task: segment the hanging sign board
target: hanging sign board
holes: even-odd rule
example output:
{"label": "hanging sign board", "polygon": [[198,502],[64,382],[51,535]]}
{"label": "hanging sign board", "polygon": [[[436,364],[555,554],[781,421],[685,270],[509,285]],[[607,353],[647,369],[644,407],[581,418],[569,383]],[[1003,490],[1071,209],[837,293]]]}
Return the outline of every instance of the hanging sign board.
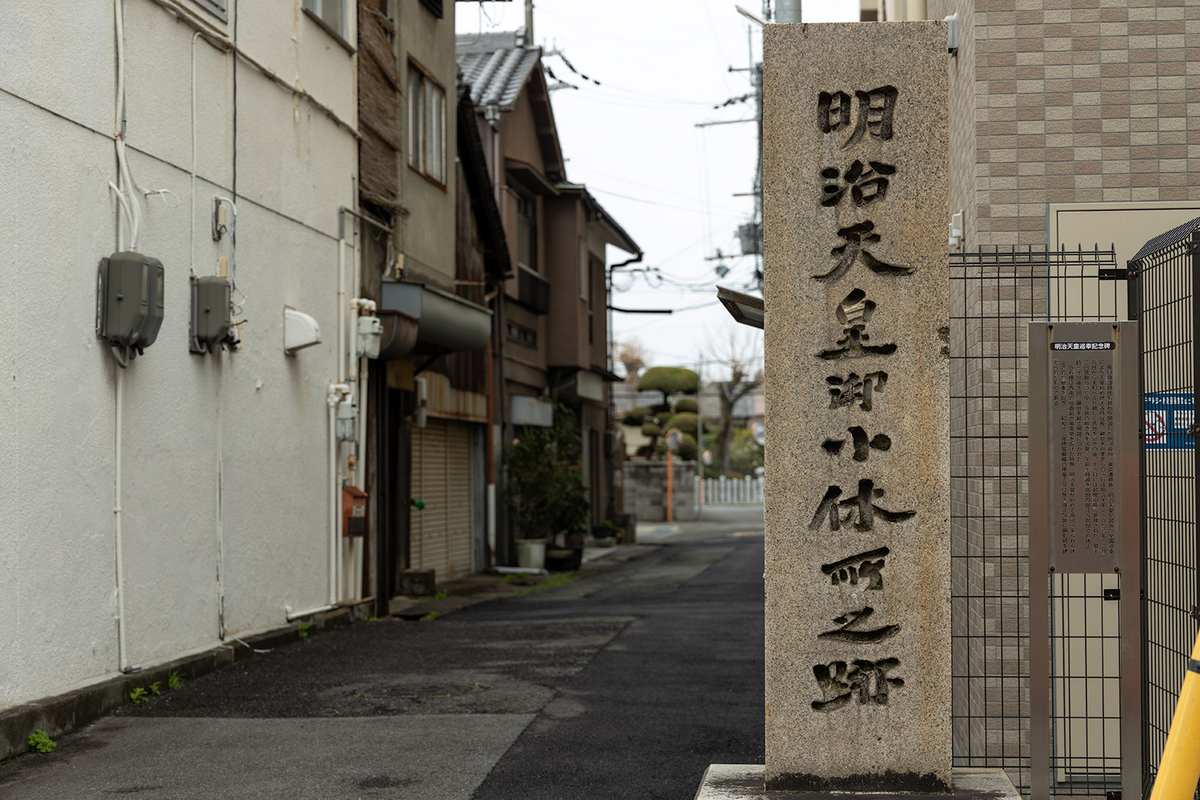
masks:
{"label": "hanging sign board", "polygon": [[1038,547],[1041,537],[1049,551],[1049,568],[1054,573],[1120,573],[1123,534],[1137,538],[1139,401],[1137,363],[1138,344],[1136,322],[1034,322],[1029,327],[1029,436],[1030,478],[1043,473],[1046,477],[1047,492],[1031,492],[1031,547]]}

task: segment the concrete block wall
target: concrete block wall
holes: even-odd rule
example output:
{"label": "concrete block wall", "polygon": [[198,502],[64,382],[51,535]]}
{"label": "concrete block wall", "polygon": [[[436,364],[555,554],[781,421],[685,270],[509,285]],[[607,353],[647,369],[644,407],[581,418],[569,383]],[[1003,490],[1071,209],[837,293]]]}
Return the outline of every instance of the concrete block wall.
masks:
{"label": "concrete block wall", "polygon": [[[639,522],[666,521],[667,467],[665,461],[649,461],[636,459],[627,461],[624,466],[625,510],[635,514]],[[697,519],[695,491],[696,462],[675,460],[673,471],[673,517],[675,521],[688,521]]]}

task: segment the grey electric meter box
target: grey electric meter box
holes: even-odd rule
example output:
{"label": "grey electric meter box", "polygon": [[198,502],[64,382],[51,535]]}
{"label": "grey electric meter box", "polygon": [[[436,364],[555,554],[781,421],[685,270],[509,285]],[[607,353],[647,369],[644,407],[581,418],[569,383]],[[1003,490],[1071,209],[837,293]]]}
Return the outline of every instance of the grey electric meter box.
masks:
{"label": "grey electric meter box", "polygon": [[231,284],[229,279],[218,276],[205,276],[192,279],[191,352],[195,353],[214,352],[228,337],[232,323],[231,318]]}
{"label": "grey electric meter box", "polygon": [[164,269],[160,260],[130,251],[123,251],[101,260],[98,271],[96,328],[98,336],[113,346],[133,347],[140,351],[154,343],[162,323],[164,311]]}

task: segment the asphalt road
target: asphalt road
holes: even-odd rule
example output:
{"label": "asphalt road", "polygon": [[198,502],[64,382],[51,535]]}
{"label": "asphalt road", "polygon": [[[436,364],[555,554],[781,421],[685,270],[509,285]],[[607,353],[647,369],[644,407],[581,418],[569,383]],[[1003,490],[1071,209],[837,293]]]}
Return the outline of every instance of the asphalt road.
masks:
{"label": "asphalt road", "polygon": [[637,557],[545,592],[484,603],[430,622],[367,622],[319,635],[218,671],[137,707],[130,706],[61,740],[56,754],[24,757],[0,766],[0,797],[10,800],[78,798],[409,798],[427,800],[691,799],[709,763],[763,763],[763,546],[761,509],[708,509],[709,522],[657,529]]}

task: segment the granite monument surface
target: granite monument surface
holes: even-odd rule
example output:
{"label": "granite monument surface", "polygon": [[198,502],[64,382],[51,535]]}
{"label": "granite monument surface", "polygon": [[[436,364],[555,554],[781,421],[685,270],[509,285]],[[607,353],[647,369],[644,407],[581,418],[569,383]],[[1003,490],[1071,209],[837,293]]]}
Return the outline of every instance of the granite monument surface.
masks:
{"label": "granite monument surface", "polygon": [[769,25],[764,30],[764,165],[766,413],[770,435],[766,452],[766,788],[783,790],[940,793],[951,790],[949,461],[948,98],[946,24],[939,22],[879,24]]}

